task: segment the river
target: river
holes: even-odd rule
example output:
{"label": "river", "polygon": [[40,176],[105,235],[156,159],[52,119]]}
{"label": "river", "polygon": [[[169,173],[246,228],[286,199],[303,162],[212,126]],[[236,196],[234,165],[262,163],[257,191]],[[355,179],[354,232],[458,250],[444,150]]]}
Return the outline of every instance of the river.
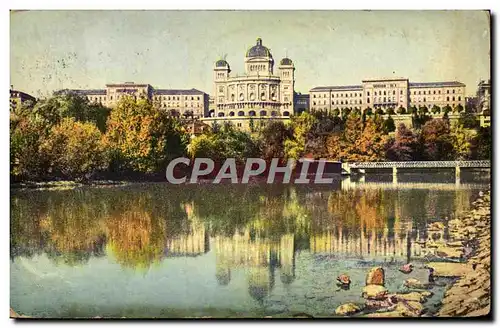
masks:
{"label": "river", "polygon": [[[174,186],[163,183],[154,183],[107,187],[83,187],[70,190],[11,190],[10,306],[20,314],[42,318],[105,317],[149,318],[154,317],[288,317],[304,313],[317,317],[333,316],[337,306],[346,302],[362,302],[361,292],[367,271],[374,266],[382,266],[386,272],[386,287],[392,291],[404,291],[403,281],[409,277],[426,279],[427,271],[422,264],[429,259],[424,243],[433,238],[447,239],[447,234],[427,234],[428,223],[451,219],[468,210],[471,202],[489,183],[488,173],[463,175],[460,183],[456,183],[453,175],[430,173],[399,176],[397,183],[392,183],[391,175],[367,177],[362,181],[340,180],[331,185],[271,185],[257,183],[252,185],[208,184]],[[450,280],[443,280],[433,291],[434,295],[426,304],[429,313],[435,311]],[[336,276],[347,273],[353,282],[348,290],[336,287]],[[399,266],[413,262],[416,269],[409,276],[398,271]]]}

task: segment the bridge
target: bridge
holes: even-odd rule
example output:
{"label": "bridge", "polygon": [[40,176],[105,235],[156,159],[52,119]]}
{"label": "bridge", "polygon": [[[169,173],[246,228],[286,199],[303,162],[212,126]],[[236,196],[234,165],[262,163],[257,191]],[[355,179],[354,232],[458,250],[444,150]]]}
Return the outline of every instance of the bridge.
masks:
{"label": "bridge", "polygon": [[455,168],[455,176],[458,181],[460,177],[461,168],[490,168],[490,160],[473,160],[471,161],[411,161],[389,162],[354,162],[342,163],[343,170],[349,174],[354,173],[364,173],[364,170],[369,169],[392,169],[394,182],[397,182],[397,177],[398,169],[417,169],[440,168]]}
{"label": "bridge", "polygon": [[[341,186],[342,190],[357,189],[380,189],[403,190],[409,189],[438,190],[456,190],[456,185],[452,183],[436,183],[414,182],[400,182],[396,183],[386,182],[351,182],[349,178],[344,180],[343,179]],[[486,184],[474,183],[459,184],[461,189],[471,190],[475,190],[477,189],[482,190],[487,188],[489,186]]]}

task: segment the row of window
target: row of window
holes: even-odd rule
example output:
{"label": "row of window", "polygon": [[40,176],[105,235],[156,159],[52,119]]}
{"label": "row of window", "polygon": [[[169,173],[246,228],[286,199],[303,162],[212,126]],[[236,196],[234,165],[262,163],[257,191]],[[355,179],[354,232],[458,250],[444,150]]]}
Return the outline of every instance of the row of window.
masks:
{"label": "row of window", "polygon": [[[341,100],[332,101],[332,105],[341,104],[339,105],[350,104],[362,104],[362,100],[358,100],[357,99],[353,100],[347,101]],[[322,102],[321,100],[317,102],[315,101],[313,101],[313,105],[317,105],[315,104],[322,105],[320,104],[326,105],[327,103],[327,101],[325,100]]]}
{"label": "row of window", "polygon": [[[433,90],[433,93],[431,93],[431,90],[419,90],[417,93],[416,89],[413,94],[415,95],[419,94],[418,95],[424,94],[422,95],[430,94],[428,95],[435,94],[441,94],[441,90]],[[450,94],[450,90],[448,88],[446,91],[447,94]],[[452,93],[455,94],[456,92],[456,90],[454,89],[452,89]],[[457,93],[460,93],[460,89],[459,92]]]}
{"label": "row of window", "polygon": [[[362,97],[362,93],[343,93],[337,94],[339,93],[333,93],[332,96],[332,98],[339,97],[343,98],[344,97]],[[318,98],[327,98],[328,96],[328,94],[320,94],[319,93]],[[313,94],[313,98],[316,98],[316,94]]]}
{"label": "row of window", "polygon": [[[362,93],[343,93],[337,94],[339,93],[333,93],[331,98],[340,97],[362,97]],[[422,95],[430,94],[428,95],[435,94],[441,94],[441,90],[432,90],[432,94],[430,90],[423,90],[416,91],[416,90],[412,93],[415,95],[419,95],[424,94]],[[390,95],[391,91],[384,90],[382,91],[374,91],[374,96]],[[320,94],[316,97],[316,94],[313,94],[313,98],[325,98],[329,97],[327,93],[323,94]],[[396,95],[396,90],[392,90],[392,95]],[[452,88],[452,93],[455,94],[457,90],[453,89]],[[400,89],[400,94],[403,95],[403,89]],[[450,94],[450,90],[446,90],[446,94]],[[367,96],[370,96],[370,91],[367,91]],[[457,92],[460,93],[460,90]]]}
{"label": "row of window", "polygon": [[[332,101],[332,105],[339,105],[358,104],[362,104],[362,100],[357,100],[343,101],[335,100],[337,101]],[[377,97],[379,98],[374,98],[374,102],[376,103],[397,102],[396,97],[383,97]],[[445,101],[457,101],[455,100],[461,101],[461,96],[455,97],[456,96],[451,97],[447,96]],[[321,100],[317,102],[316,101],[312,101],[314,106],[319,105],[326,105],[327,101],[326,100],[322,101]],[[419,96],[418,100],[417,98],[411,98],[412,103],[413,102],[427,102],[427,100],[424,96],[423,101]],[[366,101],[369,105],[370,101],[370,98],[367,98]],[[435,96],[433,100],[434,102],[435,100]]]}
{"label": "row of window", "polygon": [[[456,98],[455,96],[449,97],[451,96],[447,96],[446,99],[446,101],[454,101],[457,99],[459,101],[461,101],[461,96],[459,96]],[[412,100],[410,101],[423,102],[421,101],[426,102],[427,100],[426,96],[425,98],[424,96],[423,99],[419,97],[417,98],[415,97],[410,99]],[[433,97],[432,101],[436,101],[436,97]],[[437,101],[441,101],[441,100],[438,96],[438,100]],[[431,101],[430,99],[429,97],[429,101]]]}
{"label": "row of window", "polygon": [[[261,110],[260,112],[259,110],[259,116],[267,116],[268,114],[269,113],[265,110]],[[248,112],[248,116],[252,116],[250,117],[256,116],[256,111],[251,110],[251,111]],[[238,117],[245,116],[245,112],[243,111],[238,111],[237,114]],[[271,111],[270,116],[278,116],[278,112],[276,111]],[[230,111],[228,114],[229,117],[233,117],[235,116],[235,112],[234,111]],[[225,116],[224,112],[218,112],[218,115],[216,116],[223,117]],[[284,111],[283,114],[283,116],[290,116],[290,114],[288,111]]]}
{"label": "row of window", "polygon": [[[155,96],[154,99],[157,100],[180,100],[180,97],[178,96]],[[199,101],[201,97],[199,96],[190,96],[190,100],[197,100]],[[184,100],[189,100],[189,96],[184,96]]]}
{"label": "row of window", "polygon": [[197,103],[192,104],[190,103],[185,103],[184,106],[180,106],[180,103],[160,103],[160,107],[166,108],[168,107],[172,107],[181,108],[179,107],[192,108],[199,107],[201,106]]}

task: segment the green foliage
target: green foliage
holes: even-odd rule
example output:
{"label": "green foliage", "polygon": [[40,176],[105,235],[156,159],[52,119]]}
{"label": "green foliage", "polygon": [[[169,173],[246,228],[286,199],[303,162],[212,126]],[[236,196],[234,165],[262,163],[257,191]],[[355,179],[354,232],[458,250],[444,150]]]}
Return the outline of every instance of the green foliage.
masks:
{"label": "green foliage", "polygon": [[385,133],[387,133],[394,132],[396,129],[395,122],[394,124],[394,120],[389,114],[389,116],[384,122],[384,129]]}
{"label": "green foliage", "polygon": [[107,153],[104,145],[102,141],[102,136],[100,132],[94,124],[78,122],[73,118],[64,118],[60,123],[51,129],[49,138],[44,139],[40,147],[40,151],[48,158],[50,165],[49,170],[53,175],[62,177],[66,179],[81,179],[94,172],[106,169],[108,164]]}
{"label": "green foliage", "polygon": [[258,157],[259,153],[259,143],[255,140],[247,133],[235,129],[230,125],[225,125],[223,129],[216,133],[203,134],[195,137],[192,139],[188,146],[188,153],[192,158],[199,157],[203,157],[210,158],[216,161],[220,162],[228,158],[235,158],[237,161],[242,162],[247,158],[254,157]]}
{"label": "green foliage", "polygon": [[458,113],[462,113],[464,111],[464,107],[460,104],[459,103],[456,107],[455,105],[454,111]]}
{"label": "green foliage", "polygon": [[304,112],[298,116],[293,116],[291,119],[291,123],[292,137],[286,139],[284,145],[286,158],[299,159],[304,155],[306,148],[306,140],[311,129],[317,120],[314,116],[306,112]]}
{"label": "green foliage", "polygon": [[16,118],[14,124],[11,116],[10,143],[10,172],[14,179],[35,179],[45,174],[49,165],[48,159],[40,149],[40,147],[47,132],[46,128],[42,122],[36,120],[31,116]]}
{"label": "green foliage", "polygon": [[471,129],[475,129],[479,128],[479,121],[477,117],[473,112],[468,111],[464,111],[460,113],[460,118],[459,116],[458,124],[462,125],[464,128]]}
{"label": "green foliage", "polygon": [[441,112],[441,108],[439,106],[435,105],[433,105],[432,109],[431,107],[431,111],[433,114],[437,114]]}
{"label": "green foliage", "polygon": [[446,106],[442,108],[442,112],[447,115],[448,115],[448,113],[452,112],[452,110],[451,106],[447,105]]}
{"label": "green foliage", "polygon": [[491,160],[492,156],[492,136],[490,127],[480,127],[475,138],[471,142],[471,150],[472,158],[477,159],[487,160]]}
{"label": "green foliage", "polygon": [[418,114],[422,116],[423,115],[427,114],[429,111],[427,107],[427,106],[424,105],[424,106],[419,107],[418,112]]}
{"label": "green foliage", "polygon": [[123,97],[113,109],[107,123],[106,143],[111,152],[113,167],[121,170],[151,173],[163,170],[169,160],[184,154],[188,136],[182,132],[180,121],[175,117],[171,117],[166,112],[156,108],[148,100],[142,99],[135,100],[131,97]]}
{"label": "green foliage", "polygon": [[474,137],[475,133],[468,129],[465,129],[461,124],[456,124],[452,129],[450,134],[453,147],[453,150],[455,155],[454,160],[467,160],[471,158],[471,143]]}
{"label": "green foliage", "polygon": [[395,115],[396,113],[394,109],[393,108],[389,108],[386,113],[389,115]]}
{"label": "green foliage", "polygon": [[397,110],[397,113],[401,115],[406,114],[406,109],[404,107],[400,106]]}
{"label": "green foliage", "polygon": [[274,158],[285,158],[285,152],[284,143],[286,139],[292,138],[291,129],[286,126],[282,121],[272,121],[263,128],[260,133],[261,157],[267,160]]}

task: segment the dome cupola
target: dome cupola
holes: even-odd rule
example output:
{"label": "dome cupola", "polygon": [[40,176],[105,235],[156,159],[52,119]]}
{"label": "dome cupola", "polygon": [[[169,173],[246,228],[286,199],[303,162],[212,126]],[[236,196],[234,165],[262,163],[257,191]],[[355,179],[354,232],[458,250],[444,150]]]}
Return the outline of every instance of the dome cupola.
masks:
{"label": "dome cupola", "polygon": [[265,57],[272,58],[272,56],[269,49],[266,47],[262,45],[262,39],[258,37],[256,44],[248,50],[246,56],[247,58],[254,57]]}
{"label": "dome cupola", "polygon": [[293,64],[292,60],[286,57],[284,58],[280,61],[280,65],[293,65]]}

